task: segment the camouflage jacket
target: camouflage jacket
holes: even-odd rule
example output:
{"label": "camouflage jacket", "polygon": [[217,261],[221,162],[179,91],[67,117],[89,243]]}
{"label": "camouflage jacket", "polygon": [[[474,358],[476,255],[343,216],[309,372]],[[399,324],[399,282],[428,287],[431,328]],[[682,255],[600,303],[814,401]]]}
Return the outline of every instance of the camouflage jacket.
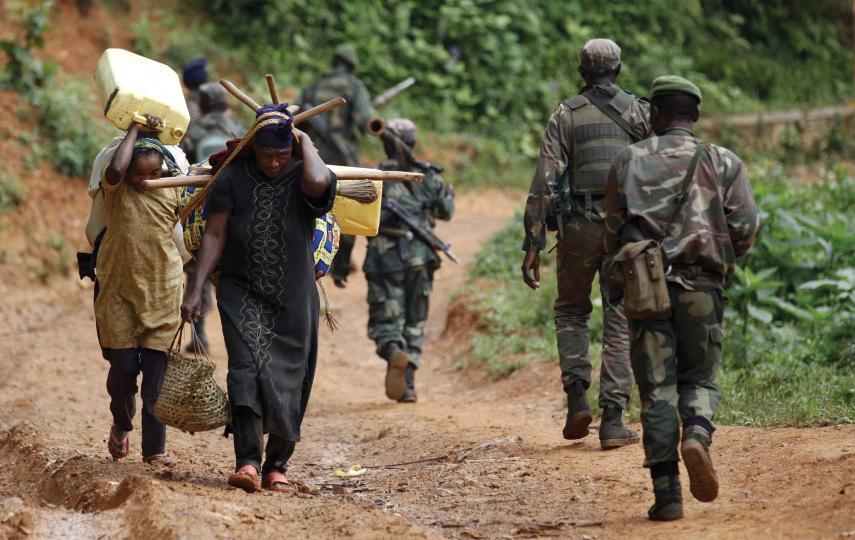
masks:
{"label": "camouflage jacket", "polygon": [[347,103],[322,115],[330,129],[331,134],[346,151],[347,155],[343,155],[332,141],[327,140],[322,134],[314,132],[307,123],[305,126],[325,163],[337,165],[359,165],[358,138],[370,119],[376,115],[370,97],[363,83],[353,75],[342,70],[333,69],[303,89],[296,102],[300,106],[309,103],[317,105],[337,97],[344,97]]}
{"label": "camouflage jacket", "polygon": [[[523,246],[524,251],[545,249],[546,241],[546,221],[549,208],[558,193],[558,181],[567,168],[571,166],[570,160],[573,155],[573,139],[574,129],[571,110],[565,102],[561,102],[553,112],[547,124],[543,137],[539,156],[535,173],[531,183],[524,214],[525,239]],[[630,108],[629,112],[632,124],[639,139],[647,138],[651,133],[649,121],[649,108],[646,102],[637,99]],[[603,87],[596,87],[613,95],[620,89],[616,84]],[[603,217],[603,208],[599,197],[594,202],[594,212]],[[580,94],[593,88],[587,86],[580,89]]]}
{"label": "camouflage jacket", "polygon": [[[366,274],[375,273],[389,273],[423,265],[439,266],[440,260],[438,256],[427,244],[416,238],[410,240],[382,233],[384,229],[407,230],[394,216],[383,212],[381,216],[381,232],[377,236],[368,238],[368,245],[363,270]],[[408,170],[425,174],[424,181],[416,184],[388,181],[383,185],[383,199],[395,199],[421,221],[433,227],[436,219],[448,220],[452,217],[454,210],[453,193],[446,184],[436,167],[431,166],[426,168],[412,168]],[[385,170],[402,170],[396,160],[389,159],[381,162],[378,168]]]}
{"label": "camouflage jacket", "polygon": [[227,114],[222,111],[214,111],[206,114],[197,119],[192,120],[185,136],[180,143],[181,148],[184,150],[190,160],[197,163],[207,158],[209,156],[196,156],[196,150],[198,145],[207,135],[221,135],[226,139],[241,137],[245,134],[246,129],[234,120],[231,115]]}
{"label": "camouflage jacket", "polygon": [[[709,143],[682,202],[662,243],[667,265],[673,266],[668,278],[690,289],[720,288],[734,269],[736,258],[745,254],[753,244],[761,227],[761,218],[742,162],[732,151]],[[629,242],[646,239],[660,239],[680,193],[682,181],[699,142],[688,129],[668,129],[663,135],[639,142],[623,150],[612,162],[606,193],[606,250],[612,252]]]}

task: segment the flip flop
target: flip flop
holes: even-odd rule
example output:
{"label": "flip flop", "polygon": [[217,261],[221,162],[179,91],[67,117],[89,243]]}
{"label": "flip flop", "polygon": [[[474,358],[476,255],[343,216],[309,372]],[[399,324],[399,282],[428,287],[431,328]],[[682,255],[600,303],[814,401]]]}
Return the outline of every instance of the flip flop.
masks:
{"label": "flip flop", "polygon": [[263,487],[270,491],[293,494],[296,493],[296,489],[289,481],[284,473],[277,471],[273,471],[264,476]]}
{"label": "flip flop", "polygon": [[250,465],[245,465],[229,476],[227,481],[228,485],[241,489],[249,493],[257,492],[261,490],[261,485],[258,472],[254,466]]}
{"label": "flip flop", "polygon": [[114,461],[116,461],[127,456],[130,448],[129,439],[130,432],[121,431],[114,423],[110,428],[110,432],[107,444],[107,449]]}

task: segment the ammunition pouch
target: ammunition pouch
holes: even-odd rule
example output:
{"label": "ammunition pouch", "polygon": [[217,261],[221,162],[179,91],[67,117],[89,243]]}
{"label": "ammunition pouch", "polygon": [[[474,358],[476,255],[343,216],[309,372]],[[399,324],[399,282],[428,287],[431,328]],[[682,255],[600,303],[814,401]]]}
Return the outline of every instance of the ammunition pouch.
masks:
{"label": "ammunition pouch", "polygon": [[615,256],[611,278],[624,288],[624,309],[628,319],[643,320],[668,312],[671,308],[661,246],[656,240],[645,240],[625,244]]}

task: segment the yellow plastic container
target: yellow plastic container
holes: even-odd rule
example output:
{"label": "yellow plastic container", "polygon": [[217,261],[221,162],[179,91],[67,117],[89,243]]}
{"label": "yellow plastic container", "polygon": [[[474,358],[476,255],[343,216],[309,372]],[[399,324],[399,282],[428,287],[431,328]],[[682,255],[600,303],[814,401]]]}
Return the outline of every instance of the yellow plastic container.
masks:
{"label": "yellow plastic container", "polygon": [[[377,198],[373,203],[363,204],[351,199],[340,196],[336,197],[332,211],[340,226],[342,234],[364,236],[377,236],[379,228],[383,181],[374,181],[373,183],[378,194]],[[341,184],[359,181],[357,180],[339,180]]]}
{"label": "yellow plastic container", "polygon": [[190,118],[179,78],[176,72],[166,65],[122,49],[111,48],[105,50],[96,66],[95,81],[104,109],[105,117],[121,130],[127,130],[134,121],[145,123],[144,114],[149,114],[161,118],[165,124],[160,128],[158,138],[165,145],[177,145],[186,133]]}

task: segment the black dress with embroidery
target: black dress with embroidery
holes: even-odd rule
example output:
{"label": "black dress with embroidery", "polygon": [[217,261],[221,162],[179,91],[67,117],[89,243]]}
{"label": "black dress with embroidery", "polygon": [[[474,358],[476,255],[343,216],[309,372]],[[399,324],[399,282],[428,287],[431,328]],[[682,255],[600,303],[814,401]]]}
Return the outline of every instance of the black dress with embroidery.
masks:
{"label": "black dress with embroidery", "polygon": [[227,384],[231,407],[249,407],[263,419],[264,431],[295,441],[300,440],[300,427],[310,394],[316,365],[319,318],[319,300],[315,282],[311,242],[315,218],[331,210],[335,195],[335,177],[326,195],[319,199],[308,198],[300,189],[302,162],[294,158],[278,182],[272,184],[257,168],[253,160],[240,160],[230,163],[216,181],[207,201],[209,214],[231,210],[227,228],[227,237],[221,260],[221,276],[217,291],[217,299],[228,356]]}

